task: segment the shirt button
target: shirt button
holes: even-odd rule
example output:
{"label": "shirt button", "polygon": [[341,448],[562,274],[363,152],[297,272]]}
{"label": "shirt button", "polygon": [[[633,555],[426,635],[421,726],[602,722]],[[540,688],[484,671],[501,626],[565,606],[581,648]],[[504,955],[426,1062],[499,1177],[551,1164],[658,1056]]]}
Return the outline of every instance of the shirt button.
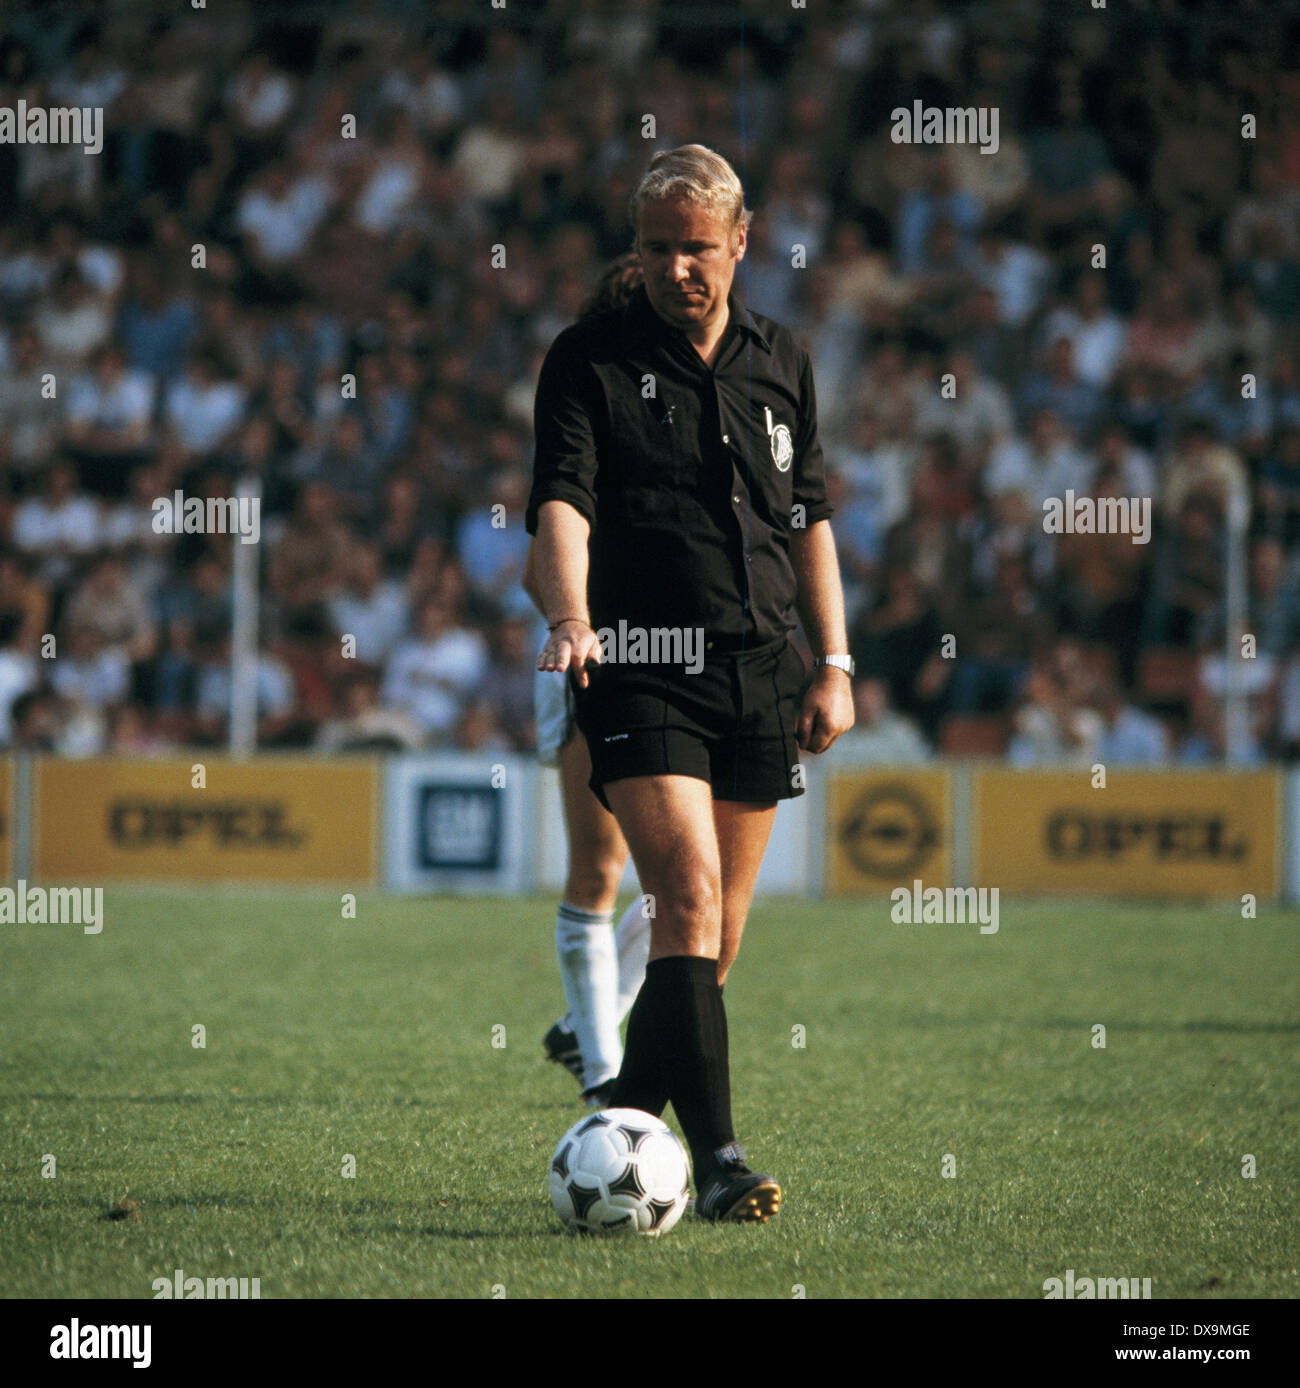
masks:
{"label": "shirt button", "polygon": [[734,503],[738,504],[742,504],[742,499],[740,495],[733,496]]}
{"label": "shirt button", "polygon": [[724,444],[729,444],[729,435],[723,433],[722,440]]}

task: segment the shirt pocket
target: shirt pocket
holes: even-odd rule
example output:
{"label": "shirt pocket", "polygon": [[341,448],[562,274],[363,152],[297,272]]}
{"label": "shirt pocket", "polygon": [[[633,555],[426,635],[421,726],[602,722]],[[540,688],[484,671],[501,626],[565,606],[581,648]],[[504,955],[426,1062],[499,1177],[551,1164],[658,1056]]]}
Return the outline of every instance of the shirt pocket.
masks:
{"label": "shirt pocket", "polygon": [[745,413],[744,435],[739,439],[732,437],[729,443],[742,476],[747,476],[755,503],[763,504],[773,525],[784,530],[790,527],[793,500],[794,444],[797,433],[797,416],[793,405],[782,397],[763,395],[744,400],[740,407]]}

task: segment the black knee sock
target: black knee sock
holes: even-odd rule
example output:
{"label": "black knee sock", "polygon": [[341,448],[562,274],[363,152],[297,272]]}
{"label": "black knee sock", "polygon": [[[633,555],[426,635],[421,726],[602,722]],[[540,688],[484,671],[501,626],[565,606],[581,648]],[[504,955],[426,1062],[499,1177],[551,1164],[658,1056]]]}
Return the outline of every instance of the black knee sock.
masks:
{"label": "black knee sock", "polygon": [[623,1066],[610,1105],[636,1107],[659,1115],[669,1099],[690,1145],[694,1168],[699,1171],[713,1164],[715,1150],[735,1141],[731,1115],[727,1022],[714,960],[691,956],[670,956],[648,963],[645,979],[629,1019]]}
{"label": "black knee sock", "polygon": [[666,1028],[662,1018],[664,1010],[665,980],[655,961],[647,965],[646,974],[628,1017],[623,1059],[608,1106],[634,1108],[660,1117],[668,1100],[668,1089],[664,1074],[665,1049],[663,1037]]}

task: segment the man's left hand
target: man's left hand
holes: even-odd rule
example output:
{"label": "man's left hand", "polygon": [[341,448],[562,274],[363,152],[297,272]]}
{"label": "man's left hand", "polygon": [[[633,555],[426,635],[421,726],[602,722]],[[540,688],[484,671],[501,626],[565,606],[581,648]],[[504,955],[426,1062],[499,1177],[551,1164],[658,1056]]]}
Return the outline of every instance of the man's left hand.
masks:
{"label": "man's left hand", "polygon": [[817,754],[826,751],[841,734],[853,726],[855,720],[851,679],[847,673],[833,666],[821,666],[816,669],[802,702],[797,732],[797,741],[801,749]]}

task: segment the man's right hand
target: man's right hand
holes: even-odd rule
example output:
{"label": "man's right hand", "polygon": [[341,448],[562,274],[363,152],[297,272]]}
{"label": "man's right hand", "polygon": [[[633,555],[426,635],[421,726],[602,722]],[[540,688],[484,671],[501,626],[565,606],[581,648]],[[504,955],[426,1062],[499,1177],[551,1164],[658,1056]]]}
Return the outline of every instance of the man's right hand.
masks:
{"label": "man's right hand", "polygon": [[600,664],[601,652],[600,642],[593,628],[577,619],[559,622],[549,634],[538,659],[537,670],[562,671],[573,668],[578,686],[585,689],[590,681],[586,667],[588,660]]}

